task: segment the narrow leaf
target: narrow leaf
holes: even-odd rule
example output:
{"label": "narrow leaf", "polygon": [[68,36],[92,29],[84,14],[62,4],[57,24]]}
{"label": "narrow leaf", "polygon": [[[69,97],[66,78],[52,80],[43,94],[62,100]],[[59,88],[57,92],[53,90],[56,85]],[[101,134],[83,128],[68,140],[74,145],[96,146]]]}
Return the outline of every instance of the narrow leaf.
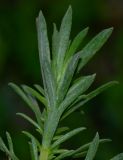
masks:
{"label": "narrow leaf", "polygon": [[80,128],[78,128],[71,131],[67,133],[60,138],[56,141],[54,142],[51,148],[54,148],[64,142],[72,137],[82,131],[86,129],[82,127]]}
{"label": "narrow leaf", "polygon": [[76,158],[85,157],[87,153],[87,151],[84,151],[80,153],[74,155],[73,158]]}
{"label": "narrow leaf", "polygon": [[[76,110],[80,108],[81,107],[90,100],[92,99],[105,90],[112,86],[116,84],[118,84],[118,82],[116,81],[112,81],[110,82],[109,82],[101,86],[93,91],[86,95],[82,95],[82,96],[78,98],[79,100],[80,101],[80,102],[76,104],[72,105],[71,106],[69,110],[65,112],[62,118],[62,120],[65,119],[65,118]],[[82,101],[81,102],[80,100],[84,100]]]}
{"label": "narrow leaf", "polygon": [[13,145],[13,143],[10,135],[7,131],[6,133],[7,138],[8,142],[9,148],[11,154],[14,154]]}
{"label": "narrow leaf", "polygon": [[48,61],[44,61],[43,69],[44,71],[44,79],[46,87],[46,92],[48,97],[49,103],[49,107],[52,108],[50,107],[55,107],[56,103],[56,88],[54,76],[50,65],[49,65]]}
{"label": "narrow leaf", "polygon": [[68,57],[69,59],[74,53],[75,55],[75,53],[79,46],[82,42],[84,38],[87,34],[89,28],[88,27],[86,28],[79,33],[74,39],[71,45],[70,46],[70,47],[67,53],[66,54],[65,60],[66,58],[68,61]]}
{"label": "narrow leaf", "polygon": [[30,149],[31,155],[31,159],[34,160],[38,160],[38,151],[36,142],[34,138],[32,136],[31,141],[32,142],[29,142]]}
{"label": "narrow leaf", "polygon": [[38,39],[39,53],[40,62],[42,74],[43,81],[45,92],[46,98],[47,96],[48,106],[52,106],[53,107],[54,105],[54,101],[55,103],[54,99],[56,96],[55,97],[54,92],[55,87],[54,85],[53,74],[51,72],[50,51],[49,47],[49,43],[47,35],[47,28],[44,16],[43,16],[42,12],[40,12],[36,22],[37,22]]}
{"label": "narrow leaf", "polygon": [[110,87],[114,86],[115,85],[119,83],[116,81],[112,81],[110,82],[109,82],[101,86],[93,91],[86,95],[87,99],[91,99],[95,97],[96,96]]}
{"label": "narrow leaf", "polygon": [[82,92],[84,92],[90,87],[93,82],[95,78],[96,74],[92,74],[94,75],[86,76],[79,78],[79,79],[76,83],[75,82],[69,90],[67,94],[67,96],[74,94],[75,98],[76,96],[79,97],[77,96],[84,93]]}
{"label": "narrow leaf", "polygon": [[[85,151],[85,150],[89,150],[88,149],[92,143],[93,142],[89,142],[89,143],[83,145],[78,148],[74,151],[74,155]],[[100,139],[99,142],[101,144],[108,142],[112,142],[111,141],[110,139]]]}
{"label": "narrow leaf", "polygon": [[56,67],[57,69],[57,57],[59,45],[59,37],[60,39],[59,33],[57,29],[55,22],[53,25],[53,29],[52,44],[52,67],[55,78],[56,80],[57,78],[57,72],[58,74]]}
{"label": "narrow leaf", "polygon": [[55,149],[57,150],[53,150],[54,155],[55,154],[59,154],[63,153],[70,150],[65,149]]}
{"label": "narrow leaf", "polygon": [[9,151],[1,137],[0,138],[0,150],[4,152],[8,155],[9,155]]}
{"label": "narrow leaf", "polygon": [[74,84],[72,86],[69,90],[64,101],[62,102],[60,106],[61,110],[62,110],[64,111],[69,105],[75,101],[77,97],[78,97],[84,92],[88,89],[93,82],[95,78],[95,74],[94,74],[90,76],[86,76],[81,78]]}
{"label": "narrow leaf", "polygon": [[20,86],[19,88],[16,84],[12,83],[9,83],[9,85],[13,90],[14,88],[14,90],[17,94],[21,96],[21,97],[28,105],[32,110],[34,110],[32,106],[32,104],[28,97],[26,95],[20,88]]}
{"label": "narrow leaf", "polygon": [[123,153],[121,153],[111,159],[112,160],[123,160]]}
{"label": "narrow leaf", "polygon": [[41,113],[38,105],[35,99],[29,95],[28,96],[24,93],[22,89],[20,89],[17,85],[13,83],[9,83],[9,87],[10,86],[14,89],[17,94],[21,96],[21,98],[25,101],[35,114],[37,120],[40,125],[42,126],[42,123],[40,117],[41,117]]}
{"label": "narrow leaf", "polygon": [[38,125],[39,124],[35,122],[35,121],[25,114],[21,113],[15,113],[18,115],[22,117],[28,121],[38,129],[39,129],[39,130],[42,135],[43,131],[42,128]]}
{"label": "narrow leaf", "polygon": [[40,146],[41,146],[39,141],[30,133],[26,131],[22,131],[22,133],[26,135],[26,136],[32,140],[34,139],[34,141],[35,141],[37,146],[40,148]]}
{"label": "narrow leaf", "polygon": [[61,127],[57,129],[56,134],[57,135],[69,130],[69,127]]}
{"label": "narrow leaf", "polygon": [[38,35],[38,41],[39,55],[41,67],[42,67],[43,63],[44,60],[48,60],[49,64],[50,62],[50,53],[49,44],[47,32],[47,27],[45,19],[41,10],[38,17],[36,20],[37,29]]}
{"label": "narrow leaf", "polygon": [[58,102],[61,102],[65,96],[69,87],[74,74],[76,68],[78,63],[79,57],[79,56],[80,55],[76,54],[72,57],[71,57],[68,64],[65,68],[62,74],[61,73],[61,78],[60,76],[58,81],[59,81],[58,85],[59,83],[57,90],[58,98]]}
{"label": "narrow leaf", "polygon": [[58,49],[59,44],[58,46],[59,42],[59,33],[57,29],[55,22],[53,25],[53,30],[52,43],[52,55],[54,60],[57,53]]}
{"label": "narrow leaf", "polygon": [[[10,159],[11,158],[12,160],[19,160],[18,157],[14,153],[11,153],[6,146],[3,140],[2,140],[2,138],[0,137],[0,150],[4,152],[7,154],[8,158]],[[11,143],[10,141],[12,140],[9,139],[9,143]],[[7,138],[8,138],[8,137]],[[10,138],[10,137],[9,137]],[[10,144],[9,144],[10,145]],[[11,144],[12,145],[12,144]],[[12,147],[12,146],[11,146]],[[12,148],[11,149],[12,149]]]}
{"label": "narrow leaf", "polygon": [[65,54],[68,46],[70,33],[71,29],[72,21],[72,10],[71,6],[70,6],[67,11],[64,17],[63,18],[60,29],[59,36],[59,41],[58,46],[59,44],[58,51],[56,60],[57,62],[57,67],[58,73],[60,72],[63,65]]}
{"label": "narrow leaf", "polygon": [[22,85],[22,87],[26,93],[27,93],[36,98],[46,106],[47,104],[46,99],[37,92],[37,91],[30,87],[26,85]]}
{"label": "narrow leaf", "polygon": [[97,133],[90,146],[89,145],[89,149],[86,156],[85,160],[93,160],[96,154],[99,144],[99,137],[98,133]]}
{"label": "narrow leaf", "polygon": [[74,150],[70,150],[68,151],[67,151],[61,154],[54,159],[54,160],[58,160],[65,159],[63,158],[69,157],[73,154]]}
{"label": "narrow leaf", "polygon": [[81,68],[82,69],[83,66],[94,56],[97,51],[100,51],[98,50],[102,47],[109,37],[111,35],[113,28],[108,28],[110,29],[106,29],[101,32],[92,39],[83,49],[79,52],[81,56],[81,60],[79,66],[78,65],[78,70],[79,72]]}
{"label": "narrow leaf", "polygon": [[41,85],[36,84],[34,86],[44,97],[45,95],[44,89],[40,86]]}

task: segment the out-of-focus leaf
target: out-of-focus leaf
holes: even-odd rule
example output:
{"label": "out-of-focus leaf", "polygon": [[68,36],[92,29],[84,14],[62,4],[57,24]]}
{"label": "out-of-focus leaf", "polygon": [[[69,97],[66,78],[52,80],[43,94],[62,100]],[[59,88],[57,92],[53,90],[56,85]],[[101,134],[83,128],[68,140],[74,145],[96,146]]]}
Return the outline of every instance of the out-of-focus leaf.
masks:
{"label": "out-of-focus leaf", "polygon": [[13,143],[10,135],[7,131],[6,134],[9,147],[10,153],[13,154],[14,154]]}
{"label": "out-of-focus leaf", "polygon": [[98,133],[97,133],[89,147],[89,149],[86,156],[85,160],[93,160],[96,154],[99,144],[99,137]]}
{"label": "out-of-focus leaf", "polygon": [[67,151],[61,154],[54,159],[54,160],[58,160],[65,159],[63,158],[69,157],[73,154],[74,150],[70,150],[68,151]]}
{"label": "out-of-focus leaf", "polygon": [[30,144],[29,142],[31,155],[32,160],[38,160],[38,153],[37,144],[34,138],[32,136],[31,140]]}
{"label": "out-of-focus leaf", "polygon": [[40,142],[30,133],[26,131],[22,131],[22,133],[26,135],[26,136],[32,140],[33,138],[35,141],[37,146],[40,148]]}
{"label": "out-of-focus leaf", "polygon": [[57,129],[56,134],[57,135],[69,130],[69,127],[61,127]]}
{"label": "out-of-focus leaf", "polygon": [[34,86],[44,97],[45,95],[44,89],[40,86],[41,85],[36,84]]}
{"label": "out-of-focus leaf", "polygon": [[0,138],[0,150],[4,152],[6,152],[7,155],[9,155],[9,151],[1,137]]}
{"label": "out-of-focus leaf", "polygon": [[123,160],[123,153],[121,153],[117,155],[110,160]]}
{"label": "out-of-focus leaf", "polygon": [[[90,142],[81,146],[75,150],[73,155],[80,154],[78,153],[82,153],[87,150],[88,150],[88,149],[90,146],[92,142]],[[102,144],[107,142],[111,142],[111,140],[109,139],[100,139],[99,142],[99,144]]]}
{"label": "out-of-focus leaf", "polygon": [[87,153],[87,151],[83,151],[83,152],[75,154],[73,157],[74,158],[76,158],[85,157]]}
{"label": "out-of-focus leaf", "polygon": [[17,156],[14,154],[12,141],[10,136],[7,132],[7,138],[10,149],[10,152],[9,150],[6,146],[4,142],[0,136],[0,150],[4,152],[5,152],[9,159],[15,160],[19,160]]}

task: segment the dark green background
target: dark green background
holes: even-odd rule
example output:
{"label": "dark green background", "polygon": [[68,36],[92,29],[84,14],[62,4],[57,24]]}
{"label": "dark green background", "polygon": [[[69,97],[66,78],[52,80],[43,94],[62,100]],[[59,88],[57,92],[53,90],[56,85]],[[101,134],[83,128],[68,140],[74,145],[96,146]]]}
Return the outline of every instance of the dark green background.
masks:
{"label": "dark green background", "polygon": [[[103,29],[113,26],[114,28],[113,34],[109,40],[101,50],[90,62],[84,69],[81,74],[86,74],[97,73],[97,77],[92,87],[92,89],[110,80],[118,80],[120,84],[108,90],[84,106],[84,110],[86,114],[82,115],[80,111],[69,117],[64,123],[72,128],[79,126],[86,126],[87,130],[64,145],[68,147],[72,148],[89,141],[93,138],[94,134],[98,131],[101,138],[110,138],[114,141],[100,146],[97,156],[97,159],[101,160],[108,159],[118,153],[123,152],[123,1],[121,0],[64,0],[17,0],[0,0],[0,135],[5,138],[5,132],[6,130],[10,132],[13,138],[15,149],[19,157],[24,160],[29,160],[29,154],[27,140],[20,132],[22,130],[27,129],[35,133],[31,125],[15,115],[16,112],[25,112],[33,116],[31,112],[21,99],[8,87],[8,83],[12,81],[18,84],[25,84],[32,85],[36,83],[41,84],[41,79],[39,62],[38,57],[37,36],[35,23],[35,19],[37,16],[40,9],[42,9],[48,23],[48,28],[50,39],[51,41],[52,26],[52,22],[56,21],[59,27],[61,19],[70,3],[73,9],[73,25],[71,38],[75,36],[77,32],[88,26],[90,27],[89,33],[83,45],[97,33]],[[1,152],[0,153],[0,159],[6,159]]]}

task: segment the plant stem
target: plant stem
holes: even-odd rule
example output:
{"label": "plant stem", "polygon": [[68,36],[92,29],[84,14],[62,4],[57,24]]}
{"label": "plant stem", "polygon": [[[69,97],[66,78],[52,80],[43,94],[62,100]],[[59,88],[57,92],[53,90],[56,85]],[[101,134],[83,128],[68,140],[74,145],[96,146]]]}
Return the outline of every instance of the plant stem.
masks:
{"label": "plant stem", "polygon": [[44,124],[44,129],[42,142],[42,146],[44,146],[44,148],[50,148],[51,142],[55,132],[58,125],[59,119],[60,119],[60,115],[58,111],[56,110],[54,110],[50,112],[49,113],[47,117],[47,119]]}
{"label": "plant stem", "polygon": [[39,160],[48,160],[48,149],[45,148],[43,147],[42,146],[39,158]]}

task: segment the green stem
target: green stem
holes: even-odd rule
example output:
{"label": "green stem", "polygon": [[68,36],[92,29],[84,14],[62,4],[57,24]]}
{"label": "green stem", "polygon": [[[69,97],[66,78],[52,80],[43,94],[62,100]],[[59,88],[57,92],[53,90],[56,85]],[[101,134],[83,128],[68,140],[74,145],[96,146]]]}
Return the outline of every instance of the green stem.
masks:
{"label": "green stem", "polygon": [[56,110],[52,111],[48,114],[48,115],[47,119],[44,125],[44,130],[43,135],[42,146],[44,146],[44,148],[50,148],[51,142],[55,132],[58,125],[59,119],[60,119],[60,115],[58,111]]}
{"label": "green stem", "polygon": [[48,160],[48,156],[49,152],[48,149],[46,149],[42,147],[40,153],[39,160]]}

